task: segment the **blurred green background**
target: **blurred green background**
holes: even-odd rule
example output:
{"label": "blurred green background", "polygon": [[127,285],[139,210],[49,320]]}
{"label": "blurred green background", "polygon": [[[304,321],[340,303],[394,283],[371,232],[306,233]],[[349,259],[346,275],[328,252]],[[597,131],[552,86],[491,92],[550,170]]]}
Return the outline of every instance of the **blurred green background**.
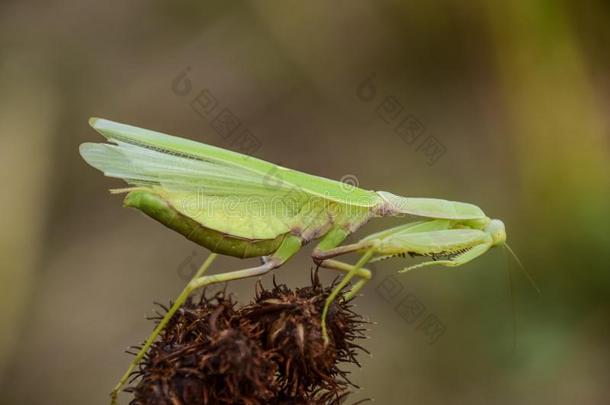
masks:
{"label": "blurred green background", "polygon": [[[352,399],[374,398],[380,404],[602,404],[610,394],[610,219],[609,148],[610,62],[610,7],[608,2],[528,1],[372,1],[116,2],[66,0],[46,2],[3,1],[0,5],[0,148],[3,224],[0,245],[0,404],[106,404],[107,394],[131,359],[122,349],[143,340],[152,326],[143,316],[152,313],[152,301],[167,301],[182,289],[189,268],[202,261],[207,252],[132,210],[121,209],[121,197],[108,195],[107,189],[121,185],[87,166],[78,155],[78,144],[103,139],[87,126],[87,117],[95,115],[238,150],[239,145],[220,137],[211,124],[215,116],[201,117],[188,104],[204,88],[261,142],[255,156],[324,177],[357,179],[361,187],[411,196],[428,196],[471,202],[506,222],[509,241],[542,288],[539,297],[499,248],[459,270],[438,269],[391,277],[405,262],[387,261],[375,265],[376,277],[357,301],[358,309],[376,324],[366,344],[374,356],[363,356],[363,367],[354,371],[353,380],[363,388]],[[401,105],[400,117],[409,117],[421,139],[434,139],[444,152],[433,165],[423,149],[402,139],[382,104],[387,97]],[[308,248],[275,274],[278,280],[298,287],[308,283],[311,263]],[[517,327],[515,347],[506,267],[513,271]],[[172,91],[172,81],[187,69],[192,91],[187,97]],[[252,298],[253,280],[232,283],[231,289],[241,302]],[[415,320],[404,309],[404,297],[414,297],[426,310]],[[445,332],[431,340],[422,324],[431,315]],[[369,223],[356,238],[400,222],[391,219]],[[215,267],[219,272],[244,266],[240,260],[224,258]],[[375,89],[364,98],[360,87],[367,78]]]}

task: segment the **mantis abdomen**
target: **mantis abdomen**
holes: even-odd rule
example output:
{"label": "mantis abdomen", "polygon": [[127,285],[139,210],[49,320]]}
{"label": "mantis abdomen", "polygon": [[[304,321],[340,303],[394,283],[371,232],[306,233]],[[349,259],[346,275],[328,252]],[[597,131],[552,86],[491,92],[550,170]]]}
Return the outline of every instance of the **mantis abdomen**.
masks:
{"label": "mantis abdomen", "polygon": [[216,253],[241,258],[259,257],[269,255],[277,250],[287,234],[282,234],[273,239],[263,239],[253,240],[236,237],[205,227],[179,212],[160,196],[150,191],[139,189],[128,193],[124,201],[124,206],[136,208],[171,229],[181,234],[190,240]]}

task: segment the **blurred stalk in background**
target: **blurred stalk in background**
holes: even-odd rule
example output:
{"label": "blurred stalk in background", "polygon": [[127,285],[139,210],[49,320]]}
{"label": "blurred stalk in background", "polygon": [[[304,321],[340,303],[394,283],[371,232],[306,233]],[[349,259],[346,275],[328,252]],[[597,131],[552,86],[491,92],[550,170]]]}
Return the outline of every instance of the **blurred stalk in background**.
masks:
{"label": "blurred stalk in background", "polygon": [[0,255],[2,263],[0,270],[0,353],[0,381],[4,380],[5,366],[13,354],[27,319],[24,315],[29,308],[29,301],[33,290],[32,286],[36,279],[36,268],[43,266],[40,253],[45,250],[44,229],[49,202],[47,196],[49,192],[51,156],[49,150],[57,112],[56,99],[56,90],[44,73],[36,65],[28,63],[28,58],[17,57],[0,64],[0,88],[5,96],[0,99],[0,158],[3,166],[0,181],[4,188],[0,205],[0,210],[3,214],[3,229],[0,239]]}
{"label": "blurred stalk in background", "polygon": [[[610,274],[608,267],[610,260],[610,156],[608,109],[602,88],[592,80],[593,69],[575,32],[575,25],[564,2],[527,1],[521,2],[488,2],[491,27],[494,39],[499,77],[508,119],[506,131],[514,135],[521,187],[519,196],[514,206],[522,216],[518,236],[533,254],[528,259],[546,287],[545,294],[555,294],[554,299],[568,300],[569,304],[560,308],[569,317],[581,312],[583,306],[607,305]],[[587,295],[565,294],[571,290],[583,289],[594,286]]]}

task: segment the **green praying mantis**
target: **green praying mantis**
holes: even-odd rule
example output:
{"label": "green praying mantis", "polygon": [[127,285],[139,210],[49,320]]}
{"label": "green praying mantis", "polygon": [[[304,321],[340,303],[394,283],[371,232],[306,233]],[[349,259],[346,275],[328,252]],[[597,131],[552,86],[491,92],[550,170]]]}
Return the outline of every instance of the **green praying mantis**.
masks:
{"label": "green praying mantis", "polygon": [[[103,119],[91,118],[89,124],[111,143],[85,143],[80,146],[80,153],[87,163],[103,172],[106,176],[124,179],[130,187],[110,191],[114,193],[126,193],[123,205],[135,208],[212,252],[146,341],[126,372],[111,393],[112,403],[116,403],[118,393],[146,352],[174,314],[193,291],[212,284],[262,275],[281,266],[310,241],[320,239],[311,256],[317,266],[346,273],[326,301],[322,316],[323,336],[326,343],[329,339],[325,322],[331,304],[352,280],[357,278],[343,298],[351,300],[373,275],[364,266],[369,262],[397,256],[421,256],[429,260],[404,268],[402,272],[435,265],[454,267],[463,265],[482,255],[494,246],[506,245],[505,226],[501,220],[491,219],[478,207],[472,204],[439,199],[402,197],[388,192],[367,190],[337,181],[289,169],[253,157],[190,140]],[[341,246],[345,239],[373,217],[410,216],[417,220],[368,236],[356,243]],[[205,274],[218,254],[242,258],[262,258],[262,263],[256,266],[214,275]],[[359,260],[354,266],[336,259],[349,253],[360,254]]]}

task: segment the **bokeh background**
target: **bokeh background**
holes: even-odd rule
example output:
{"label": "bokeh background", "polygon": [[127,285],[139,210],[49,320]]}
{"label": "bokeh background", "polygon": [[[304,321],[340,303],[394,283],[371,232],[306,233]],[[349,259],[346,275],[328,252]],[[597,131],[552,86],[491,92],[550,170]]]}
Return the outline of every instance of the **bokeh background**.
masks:
{"label": "bokeh background", "polygon": [[[244,145],[223,137],[211,125],[216,113],[227,107],[260,144],[254,155],[292,168],[336,179],[356,179],[361,187],[411,196],[430,196],[472,202],[506,223],[510,242],[542,289],[540,296],[498,248],[460,270],[435,269],[393,277],[405,262],[387,261],[375,266],[376,277],[356,303],[362,313],[375,322],[366,345],[373,352],[351,376],[362,388],[352,399],[374,398],[380,404],[602,404],[610,396],[610,192],[609,175],[610,7],[606,1],[363,1],[117,2],[81,1],[21,2],[5,0],[0,5],[0,150],[3,223],[0,242],[0,404],[106,404],[108,392],[131,359],[122,349],[141,341],[150,332],[153,301],[167,301],[181,290],[191,269],[203,260],[207,252],[136,212],[121,208],[121,197],[108,195],[107,189],[121,185],[87,166],[78,155],[78,144],[103,139],[86,125],[88,116],[100,116],[237,150]],[[311,263],[307,249],[275,274],[278,280],[299,287],[308,283]],[[195,112],[189,102],[204,89],[218,101],[218,110],[206,117]],[[229,289],[245,303],[253,296],[252,280],[233,283]],[[369,223],[356,238],[401,222],[389,219]],[[174,79],[185,72],[191,88],[186,96],[171,87]],[[245,263],[227,257],[216,264],[216,272],[239,268]],[[516,324],[514,330],[507,270],[513,272]],[[424,325],[432,318],[445,332],[434,336]],[[395,128],[407,116],[407,135]],[[436,149],[420,146],[433,140]],[[415,314],[407,303],[417,301]]]}

